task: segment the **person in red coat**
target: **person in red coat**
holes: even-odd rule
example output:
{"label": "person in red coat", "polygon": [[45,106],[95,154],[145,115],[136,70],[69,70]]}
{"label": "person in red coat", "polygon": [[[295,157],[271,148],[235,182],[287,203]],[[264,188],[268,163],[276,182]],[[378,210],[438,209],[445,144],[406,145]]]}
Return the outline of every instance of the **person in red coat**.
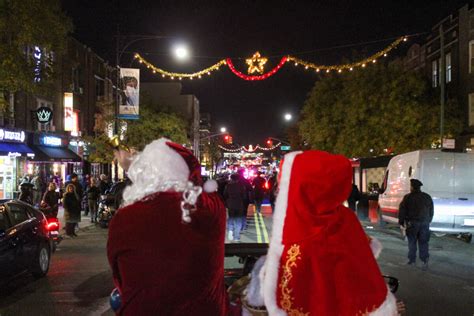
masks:
{"label": "person in red coat", "polygon": [[270,316],[296,315],[300,316],[321,315],[356,316],[397,316],[397,304],[395,298],[386,285],[374,256],[380,251],[363,230],[354,212],[342,205],[351,191],[352,175],[351,163],[346,157],[321,151],[312,150],[303,152],[295,152],[285,155],[280,174],[279,189],[273,218],[272,235],[266,259],[261,271],[254,271],[251,285],[246,300],[252,306],[265,306]]}
{"label": "person in red coat", "polygon": [[167,315],[225,316],[227,312],[228,301],[224,281],[224,245],[226,218],[226,212],[223,204],[216,192],[218,186],[214,183],[205,183],[203,192],[200,174],[200,164],[190,151],[179,145],[164,139],[159,139],[146,146],[143,152],[133,156],[123,151],[115,153],[120,163],[126,170],[129,164],[128,176],[133,183],[125,189],[123,206],[119,210],[110,223],[107,249],[109,262],[113,272],[114,282],[120,293],[122,302],[116,315]]}

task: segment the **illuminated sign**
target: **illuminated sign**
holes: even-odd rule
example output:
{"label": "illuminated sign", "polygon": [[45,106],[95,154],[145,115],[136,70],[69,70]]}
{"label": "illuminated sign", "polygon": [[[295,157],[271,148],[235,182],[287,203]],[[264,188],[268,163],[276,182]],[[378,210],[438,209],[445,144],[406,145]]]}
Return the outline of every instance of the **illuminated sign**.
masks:
{"label": "illuminated sign", "polygon": [[4,141],[19,142],[23,143],[25,141],[26,137],[26,135],[24,131],[15,131],[3,129],[0,129],[0,141]]}
{"label": "illuminated sign", "polygon": [[67,131],[73,131],[75,122],[74,116],[73,105],[73,93],[64,93],[64,130]]}
{"label": "illuminated sign", "polygon": [[39,83],[41,80],[41,67],[42,53],[41,49],[37,46],[35,46],[34,48],[33,57],[34,61],[35,59],[34,76],[34,82]]}
{"label": "illuminated sign", "polygon": [[42,136],[40,139],[40,143],[47,146],[51,146],[58,147],[62,146],[62,140],[60,137],[50,136]]}
{"label": "illuminated sign", "polygon": [[49,123],[52,119],[53,115],[53,111],[50,108],[46,107],[40,107],[35,112],[37,120],[39,123],[44,124]]}
{"label": "illuminated sign", "polygon": [[280,149],[283,151],[287,151],[291,150],[291,146],[280,146]]}

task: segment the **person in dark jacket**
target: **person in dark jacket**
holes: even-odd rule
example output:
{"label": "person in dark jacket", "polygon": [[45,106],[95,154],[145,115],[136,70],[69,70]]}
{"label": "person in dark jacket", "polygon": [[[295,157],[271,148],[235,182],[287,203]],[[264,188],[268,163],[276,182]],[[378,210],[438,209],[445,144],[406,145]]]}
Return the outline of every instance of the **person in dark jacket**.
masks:
{"label": "person in dark jacket", "polygon": [[63,199],[64,211],[64,216],[66,224],[66,235],[72,237],[76,237],[75,228],[77,224],[81,221],[81,201],[75,190],[75,186],[72,184],[66,185],[66,192]]}
{"label": "person in dark jacket", "polygon": [[417,243],[419,248],[419,256],[423,263],[423,268],[425,271],[428,267],[429,251],[429,244],[428,246],[430,235],[429,226],[432,220],[434,213],[433,201],[430,195],[424,192],[420,189],[423,184],[418,179],[410,179],[410,193],[405,195],[399,207],[399,223],[402,229],[406,229],[406,233],[408,240],[409,251],[408,253],[409,265],[415,265],[416,261]]}
{"label": "person in dark jacket", "polygon": [[91,178],[90,183],[87,189],[88,208],[90,212],[91,220],[92,223],[97,222],[97,217],[98,201],[100,197],[100,190],[97,186],[97,182],[95,178]]}
{"label": "person in dark jacket", "polygon": [[33,186],[31,183],[23,181],[20,185],[20,191],[19,200],[20,200],[29,204],[32,204],[33,202],[33,197],[32,190]]}
{"label": "person in dark jacket", "polygon": [[41,210],[45,213],[46,217],[52,217],[57,218],[58,212],[59,198],[59,194],[56,190],[56,186],[55,182],[51,182],[48,186],[48,189],[43,196],[41,203]]}
{"label": "person in dark jacket", "polygon": [[360,193],[357,186],[358,185],[352,184],[352,189],[349,197],[348,198],[348,207],[354,211],[356,211],[356,202],[360,200]]}
{"label": "person in dark jacket", "polygon": [[65,184],[66,188],[69,184],[73,184],[75,188],[75,191],[80,200],[82,199],[83,195],[83,188],[78,179],[78,175],[74,173],[73,173],[70,178],[70,181],[66,182]]}
{"label": "person in dark jacket", "polygon": [[107,192],[106,191],[110,189],[110,183],[108,182],[107,175],[103,174],[100,175],[100,180],[99,184],[100,194],[103,195]]}
{"label": "person in dark jacket", "polygon": [[244,177],[244,169],[239,170],[239,181],[241,184],[245,189],[245,194],[243,200],[243,221],[242,230],[247,229],[247,224],[248,208],[250,203],[251,197],[252,195],[253,197],[253,188],[249,180]]}
{"label": "person in dark jacket", "polygon": [[256,212],[260,213],[261,212],[261,208],[265,194],[265,184],[266,182],[264,178],[261,177],[262,173],[258,172],[256,177],[253,181],[254,202],[255,206]]}
{"label": "person in dark jacket", "polygon": [[245,196],[246,190],[244,186],[240,183],[238,174],[231,174],[231,180],[225,188],[224,193],[225,203],[228,210],[229,217],[228,218],[229,237],[228,239],[236,242],[240,242],[240,232],[242,228],[243,223],[244,209],[243,210],[244,205],[243,201]]}

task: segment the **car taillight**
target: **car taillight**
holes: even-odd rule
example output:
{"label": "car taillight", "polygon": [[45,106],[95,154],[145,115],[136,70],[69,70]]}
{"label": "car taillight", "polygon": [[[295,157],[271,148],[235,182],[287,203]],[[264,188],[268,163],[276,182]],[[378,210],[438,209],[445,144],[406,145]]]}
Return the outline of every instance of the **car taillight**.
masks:
{"label": "car taillight", "polygon": [[51,221],[50,220],[47,224],[47,229],[48,231],[52,231],[59,230],[59,221],[55,220]]}

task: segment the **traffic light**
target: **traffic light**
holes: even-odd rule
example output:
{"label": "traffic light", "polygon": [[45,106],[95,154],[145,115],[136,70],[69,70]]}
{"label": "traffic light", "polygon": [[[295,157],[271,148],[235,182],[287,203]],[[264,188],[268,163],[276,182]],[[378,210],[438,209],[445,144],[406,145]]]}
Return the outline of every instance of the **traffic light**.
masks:
{"label": "traffic light", "polygon": [[227,144],[232,144],[232,137],[229,135],[227,133],[224,137],[224,143]]}
{"label": "traffic light", "polygon": [[272,147],[273,145],[273,140],[272,139],[268,139],[266,142],[267,147]]}

